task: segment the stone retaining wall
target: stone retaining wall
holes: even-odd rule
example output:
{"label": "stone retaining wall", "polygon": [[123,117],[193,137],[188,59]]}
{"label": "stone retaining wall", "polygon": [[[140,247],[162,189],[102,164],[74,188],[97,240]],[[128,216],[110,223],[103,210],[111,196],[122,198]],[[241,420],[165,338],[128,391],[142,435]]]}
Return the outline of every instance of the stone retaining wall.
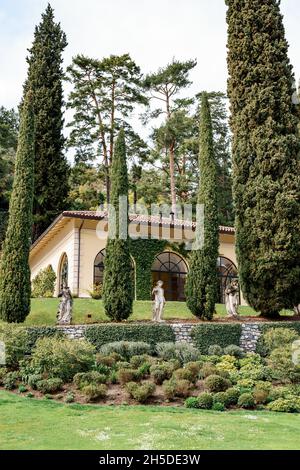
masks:
{"label": "stone retaining wall", "polygon": [[[256,348],[257,342],[261,334],[259,324],[255,323],[242,323],[242,331],[240,341],[240,347],[246,352],[255,352]],[[190,344],[194,344],[191,335],[192,328],[197,324],[195,323],[172,323],[170,325],[174,331],[175,337],[175,342],[186,342]],[[85,330],[90,325],[69,325],[67,326],[58,326],[57,328],[63,331],[66,336],[72,339],[83,339]]]}

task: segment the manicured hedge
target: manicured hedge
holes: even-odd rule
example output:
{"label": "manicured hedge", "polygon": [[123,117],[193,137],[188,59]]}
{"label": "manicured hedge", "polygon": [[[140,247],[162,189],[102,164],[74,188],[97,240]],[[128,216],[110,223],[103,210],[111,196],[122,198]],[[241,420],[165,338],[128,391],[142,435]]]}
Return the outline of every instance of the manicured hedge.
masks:
{"label": "manicured hedge", "polygon": [[117,324],[113,325],[95,325],[87,327],[85,331],[85,338],[93,344],[96,348],[98,350],[106,343],[118,341],[143,341],[152,345],[153,346],[159,342],[175,342],[175,336],[171,326],[167,325],[147,324],[137,324],[131,325]]}
{"label": "manicured hedge", "polygon": [[256,350],[257,353],[263,356],[266,354],[266,350],[264,346],[263,337],[264,333],[265,333],[272,328],[288,328],[296,330],[299,335],[300,335],[300,322],[298,321],[282,321],[280,322],[273,322],[263,323],[259,325],[259,328],[262,334],[257,343]]}
{"label": "manicured hedge", "polygon": [[209,346],[217,344],[224,348],[225,347],[232,344],[239,345],[240,341],[242,325],[238,323],[230,324],[219,324],[213,323],[211,324],[203,324],[194,326],[191,334],[196,347],[200,350],[202,354],[207,354]]}

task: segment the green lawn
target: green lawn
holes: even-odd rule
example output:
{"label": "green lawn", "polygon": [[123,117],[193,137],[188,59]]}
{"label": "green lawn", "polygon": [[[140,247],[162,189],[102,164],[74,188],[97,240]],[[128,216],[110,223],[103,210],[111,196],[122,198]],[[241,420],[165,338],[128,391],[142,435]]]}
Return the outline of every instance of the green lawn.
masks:
{"label": "green lawn", "polygon": [[230,449],[253,450],[258,449],[281,450],[295,450],[300,448],[300,415],[248,411],[242,412],[226,412],[222,413],[170,407],[122,406],[64,405],[46,400],[38,400],[21,397],[8,392],[0,391],[0,449],[16,449],[21,450],[38,449],[64,449],[131,450],[135,449],[148,450],[167,450],[171,449],[184,450],[213,450]]}
{"label": "green lawn", "polygon": [[[39,298],[37,299],[32,299],[31,314],[26,318],[25,325],[53,325],[56,321],[56,314],[59,302],[58,298],[48,299]],[[74,307],[73,322],[77,324],[89,322],[87,321],[98,322],[109,321],[104,312],[103,305],[101,300],[85,299],[74,299]],[[184,302],[168,302],[165,307],[164,316],[166,320],[175,319],[193,319],[195,318],[188,309]],[[130,321],[143,320],[150,320],[152,315],[152,303],[149,301],[135,301],[133,314],[130,318]],[[253,309],[249,307],[240,307],[240,315],[256,315]],[[217,305],[217,311],[219,317],[226,316],[225,305]],[[88,319],[87,315],[91,315],[91,319]]]}

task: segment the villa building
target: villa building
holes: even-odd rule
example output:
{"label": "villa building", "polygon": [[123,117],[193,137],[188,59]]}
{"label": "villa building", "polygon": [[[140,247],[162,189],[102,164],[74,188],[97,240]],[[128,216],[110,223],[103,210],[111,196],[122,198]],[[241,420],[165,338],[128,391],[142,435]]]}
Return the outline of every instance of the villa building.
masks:
{"label": "villa building", "polygon": [[[31,247],[30,258],[30,264],[32,279],[37,275],[39,271],[51,265],[57,276],[54,295],[58,295],[63,282],[67,283],[73,294],[79,297],[89,297],[94,285],[102,283],[103,279],[105,251],[108,232],[108,218],[106,212],[81,211],[67,211],[62,213],[36,241]],[[196,227],[195,222],[185,222],[181,220],[159,216],[130,215],[129,233],[131,238],[132,268],[135,281],[135,299],[140,300],[149,300],[151,296],[151,288],[160,278],[164,283],[166,301],[185,301],[184,286],[189,267],[188,257],[190,252],[185,249],[187,241],[193,238]],[[235,249],[235,233],[233,228],[220,226],[220,254],[218,262],[218,267],[220,279],[220,303],[224,303],[226,286],[238,276]],[[241,304],[245,304],[241,295]]]}

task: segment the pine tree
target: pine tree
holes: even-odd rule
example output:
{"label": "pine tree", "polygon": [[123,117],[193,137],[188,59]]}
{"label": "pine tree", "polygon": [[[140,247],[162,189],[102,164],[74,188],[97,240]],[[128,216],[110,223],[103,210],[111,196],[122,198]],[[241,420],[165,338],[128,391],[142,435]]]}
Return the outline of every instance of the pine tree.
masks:
{"label": "pine tree", "polygon": [[67,44],[66,37],[59,24],[55,23],[53,10],[49,4],[42,18],[42,22],[35,28],[34,40],[27,60],[29,65],[28,76],[25,86],[25,91],[30,88],[33,92],[36,133],[35,142],[35,187],[34,210],[34,238],[38,237],[60,212],[65,209],[65,202],[68,192],[68,178],[69,168],[63,152],[64,145],[63,128],[63,96],[62,81],[64,77],[62,67],[62,54]]}
{"label": "pine tree", "polygon": [[[116,321],[120,321],[128,318],[132,314],[133,296],[133,286],[132,265],[128,235],[128,219],[127,200],[125,210],[119,207],[119,197],[126,197],[128,200],[128,179],[126,157],[125,135],[123,130],[121,129],[116,141],[111,171],[111,195],[110,204],[114,209],[115,213],[116,229],[116,233],[114,237],[110,235],[107,241],[104,274],[103,297],[103,303],[107,316]],[[111,232],[114,218],[109,210],[109,229]]]}
{"label": "pine tree", "polygon": [[240,278],[242,290],[247,301],[253,308],[264,316],[277,316],[282,308],[291,308],[300,302],[300,170],[298,124],[298,107],[292,98],[295,93],[294,78],[288,55],[288,47],[278,0],[227,0],[229,86],[228,90],[231,103],[233,140],[234,178],[234,194],[236,214],[236,244]]}
{"label": "pine tree", "polygon": [[0,318],[5,321],[10,322],[23,322],[30,311],[30,295],[31,291],[30,280],[30,272],[28,259],[31,241],[32,219],[33,190],[34,178],[34,118],[32,102],[32,93],[28,92],[25,98],[22,109],[17,153],[16,158],[15,173],[12,193],[10,201],[8,225],[2,253],[0,268]]}
{"label": "pine tree", "polygon": [[[218,281],[217,265],[219,246],[218,200],[217,197],[217,172],[213,142],[213,134],[210,107],[207,94],[203,92],[201,100],[200,135],[200,143],[199,166],[200,175],[198,197],[198,204],[204,206],[204,236],[202,246],[192,251],[190,261],[190,269],[186,283],[186,288],[187,306],[195,316],[208,320],[212,319],[215,309],[215,305],[218,299],[219,279]],[[200,230],[199,225],[196,232],[197,242],[201,243]]]}

